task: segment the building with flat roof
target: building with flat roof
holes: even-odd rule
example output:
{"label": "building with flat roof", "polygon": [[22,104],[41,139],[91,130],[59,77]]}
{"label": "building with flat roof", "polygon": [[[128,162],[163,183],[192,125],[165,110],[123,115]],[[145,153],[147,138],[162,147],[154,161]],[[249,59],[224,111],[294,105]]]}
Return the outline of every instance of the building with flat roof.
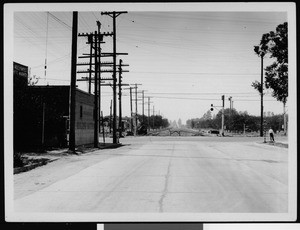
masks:
{"label": "building with flat roof", "polygon": [[[24,77],[22,78],[16,73],[14,73],[14,78],[18,79],[14,85],[14,147],[16,151],[44,148],[68,147],[69,131],[69,114],[70,92],[70,86],[66,85],[61,86],[28,86],[27,82]],[[88,93],[78,89],[76,89],[76,103],[75,126],[75,146],[92,144],[94,140],[94,95]]]}

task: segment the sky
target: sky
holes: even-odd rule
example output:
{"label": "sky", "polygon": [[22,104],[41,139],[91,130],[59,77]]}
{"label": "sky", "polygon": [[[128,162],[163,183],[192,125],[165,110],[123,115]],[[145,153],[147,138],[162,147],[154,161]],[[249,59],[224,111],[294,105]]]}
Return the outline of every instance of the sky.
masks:
{"label": "sky", "polygon": [[[254,45],[258,45],[263,34],[275,30],[278,25],[287,21],[287,12],[229,11],[206,11],[154,10],[148,11],[145,7],[140,10],[131,11],[128,7],[128,13],[119,15],[116,20],[117,52],[129,54],[119,56],[128,67],[122,68],[130,71],[123,73],[123,84],[138,84],[138,113],[142,115],[142,90],[144,90],[145,102],[145,115],[149,114],[147,108],[148,96],[151,102],[151,114],[159,114],[171,121],[181,119],[184,124],[187,119],[200,118],[209,110],[212,104],[222,106],[221,96],[225,94],[225,108],[229,108],[229,96],[233,101],[233,107],[238,111],[246,111],[250,114],[260,116],[260,94],[250,85],[256,80],[260,81],[260,68],[261,60],[253,51]],[[13,32],[13,55],[14,61],[30,67],[31,76],[35,75],[40,78],[38,85],[70,85],[71,55],[72,11],[65,11],[22,11],[14,13]],[[96,20],[101,21],[101,32],[113,32],[112,18],[106,15],[101,15],[101,3],[98,11],[79,11],[78,28],[78,33],[89,33],[97,30]],[[283,105],[271,96],[271,91],[267,89],[264,99],[264,110],[279,114],[283,113]],[[105,115],[109,115],[112,90],[110,86],[102,87],[101,109]],[[124,89],[122,97],[123,104],[122,109],[123,116],[130,116],[130,104],[129,89]],[[85,37],[78,37],[77,49],[77,56],[81,56],[85,53],[89,53],[89,46]],[[112,37],[106,36],[102,45],[102,52],[112,52]],[[78,88],[87,91],[87,82],[77,81]],[[266,57],[264,61],[265,66],[274,62],[270,57]],[[87,74],[77,74],[77,80],[87,76]],[[110,77],[112,73],[103,73],[102,77]],[[47,60],[47,72],[44,71],[45,59]],[[77,70],[85,70],[85,67],[77,67]],[[77,62],[84,62],[79,57]],[[217,108],[212,114],[218,113]],[[105,58],[107,62],[113,59]]]}

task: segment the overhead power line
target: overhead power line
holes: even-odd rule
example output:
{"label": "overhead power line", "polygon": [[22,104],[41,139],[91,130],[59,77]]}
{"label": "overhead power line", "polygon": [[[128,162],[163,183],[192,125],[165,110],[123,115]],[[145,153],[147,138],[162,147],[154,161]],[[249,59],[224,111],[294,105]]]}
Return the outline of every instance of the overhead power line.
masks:
{"label": "overhead power line", "polygon": [[251,76],[255,75],[255,76],[260,74],[258,73],[213,73],[197,72],[147,72],[131,71],[131,73],[136,73],[141,74],[139,73],[154,74],[188,74],[193,75],[191,74],[198,75],[215,75],[232,76],[247,76],[247,75]]}
{"label": "overhead power line", "polygon": [[[193,98],[187,97],[189,98],[185,97],[161,97],[153,96],[153,98],[169,99],[173,99],[188,100],[197,100],[212,101],[218,101],[221,99],[217,98]],[[237,99],[234,101],[261,101],[258,99],[259,100],[251,99]],[[273,100],[264,100],[267,101],[275,101]]]}
{"label": "overhead power line", "polygon": [[250,92],[243,92],[239,93],[235,92],[234,93],[228,92],[218,92],[202,93],[182,93],[178,92],[174,93],[170,92],[166,92],[162,93],[146,93],[148,94],[152,94],[150,95],[157,94],[164,94],[171,95],[171,94],[175,95],[173,94],[178,95],[212,95],[227,94],[256,94],[258,93]]}
{"label": "overhead power line", "polygon": [[63,25],[70,30],[72,30],[72,27],[67,24],[60,19],[58,18],[54,15],[49,12],[47,12],[50,16],[61,24]]}

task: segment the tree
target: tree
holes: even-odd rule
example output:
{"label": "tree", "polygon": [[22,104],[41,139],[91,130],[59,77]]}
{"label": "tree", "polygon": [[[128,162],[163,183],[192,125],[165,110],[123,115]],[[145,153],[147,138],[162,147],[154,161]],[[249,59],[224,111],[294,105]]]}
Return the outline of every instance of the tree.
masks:
{"label": "tree", "polygon": [[[272,96],[283,103],[283,107],[284,109],[283,113],[284,119],[284,132],[286,135],[286,117],[285,106],[287,101],[288,95],[288,25],[286,21],[285,23],[281,24],[276,27],[276,32],[272,31],[263,35],[260,42],[260,46],[255,46],[254,50],[259,56],[261,55],[270,54],[270,58],[274,58],[275,60],[273,63],[265,68],[265,85],[268,90],[268,88],[272,89]],[[253,82],[252,86],[257,89],[258,89],[260,93],[262,88],[258,82]]]}
{"label": "tree", "polygon": [[33,77],[28,78],[28,85],[33,86],[37,84],[40,78],[41,77],[37,77],[36,75],[31,76]]}
{"label": "tree", "polygon": [[[272,31],[263,35],[259,46],[254,46],[255,53],[259,56],[263,56],[266,54],[270,54],[270,58],[274,58],[275,60],[273,63],[265,68],[265,88],[272,88],[272,96],[274,97],[279,101],[286,103],[288,95],[288,32],[287,21],[285,23],[278,25],[275,32]],[[252,86],[261,92],[260,89],[261,87],[259,82],[253,82]]]}
{"label": "tree", "polygon": [[175,120],[171,122],[171,126],[174,128],[177,128],[178,126],[176,121]]}
{"label": "tree", "polygon": [[[272,89],[272,96],[284,104],[284,120],[285,118],[285,106],[287,101],[288,95],[288,25],[286,21],[285,23],[281,24],[276,27],[276,31],[271,31],[263,35],[259,46],[254,46],[254,50],[257,55],[262,56],[266,54],[270,54],[270,58],[275,59],[273,63],[265,68],[265,87]],[[256,89],[261,93],[262,91],[262,87],[260,83],[256,81],[251,84]]]}
{"label": "tree", "polygon": [[182,126],[182,123],[181,118],[179,118],[177,123],[179,128],[183,127]]}
{"label": "tree", "polygon": [[212,119],[212,117],[211,110],[208,110],[202,117],[203,120],[208,120]]}

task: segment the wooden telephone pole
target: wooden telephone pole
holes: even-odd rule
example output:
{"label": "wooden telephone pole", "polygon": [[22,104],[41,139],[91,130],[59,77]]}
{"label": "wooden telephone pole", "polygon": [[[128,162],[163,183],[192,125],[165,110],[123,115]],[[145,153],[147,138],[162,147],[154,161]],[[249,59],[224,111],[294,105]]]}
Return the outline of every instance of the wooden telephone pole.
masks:
{"label": "wooden telephone pole", "polygon": [[[100,44],[103,43],[103,37],[106,36],[112,36],[112,33],[102,33],[100,32],[101,24],[98,20],[97,23],[98,29],[99,30],[89,34],[85,33],[80,34],[77,36],[84,36],[88,37],[88,42],[91,46],[90,50],[90,54],[87,55],[89,56],[82,56],[78,58],[88,58],[90,59],[90,63],[78,63],[78,65],[89,65],[89,70],[87,71],[77,71],[77,73],[89,73],[89,79],[80,79],[85,81],[88,80],[89,82],[89,92],[90,94],[92,80],[91,76],[94,71],[94,146],[95,148],[99,147],[99,139],[100,121],[100,117],[101,111],[99,111],[101,106],[100,101],[100,97],[101,97],[100,93],[101,81],[101,68],[100,58],[102,54],[101,53],[101,48]],[[92,58],[94,57],[94,63],[92,63]],[[94,48],[94,55],[93,55],[92,51]],[[94,64],[94,70],[91,69]],[[105,79],[108,80],[112,80],[110,79]]]}
{"label": "wooden telephone pole", "polygon": [[116,132],[116,113],[117,108],[116,89],[116,85],[117,81],[116,74],[116,54],[117,56],[116,49],[116,18],[120,15],[124,13],[127,13],[127,11],[120,11],[118,12],[115,11],[111,12],[101,12],[101,15],[108,15],[113,18],[113,64],[114,62],[113,67],[113,143],[117,143],[118,142]]}
{"label": "wooden telephone pole", "polygon": [[73,152],[75,152],[75,114],[76,99],[75,101],[76,95],[76,72],[77,52],[77,41],[78,21],[78,12],[74,10],[73,14],[72,31],[72,47],[71,68],[71,76],[70,97],[70,124],[69,145],[69,150]]}

